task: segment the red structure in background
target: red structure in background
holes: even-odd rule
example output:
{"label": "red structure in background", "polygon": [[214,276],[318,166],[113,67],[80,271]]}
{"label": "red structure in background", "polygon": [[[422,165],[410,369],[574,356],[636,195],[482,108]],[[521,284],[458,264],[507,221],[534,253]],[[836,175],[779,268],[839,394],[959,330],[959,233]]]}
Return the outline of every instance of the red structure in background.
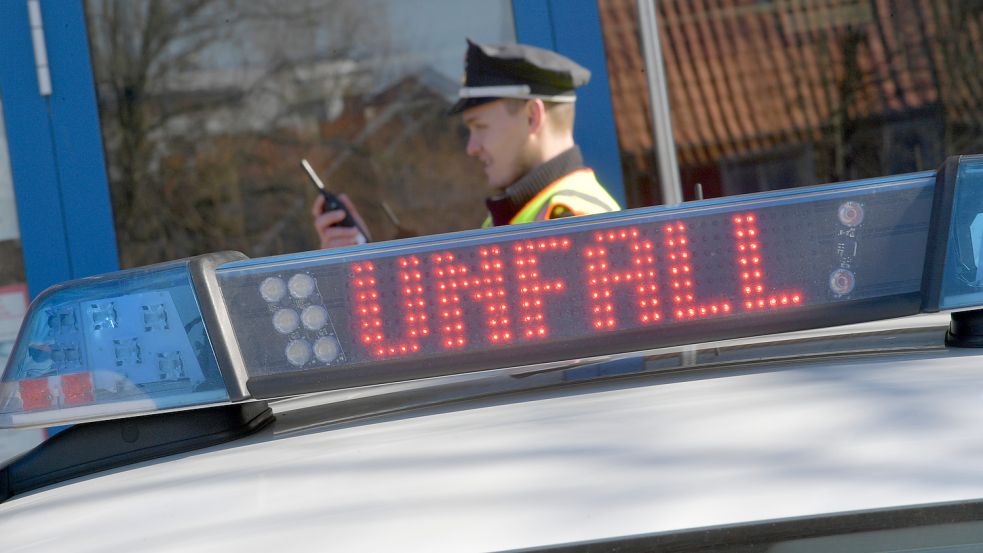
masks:
{"label": "red structure in background", "polygon": [[[686,199],[693,199],[694,185],[699,182],[709,197],[936,168],[946,155],[979,151],[983,117],[983,85],[978,70],[983,54],[983,7],[978,3],[955,3],[932,0],[814,0],[761,2],[757,0],[657,0],[659,31],[664,58],[676,150]],[[612,97],[630,206],[660,203],[647,82],[640,40],[636,0],[599,0]]]}

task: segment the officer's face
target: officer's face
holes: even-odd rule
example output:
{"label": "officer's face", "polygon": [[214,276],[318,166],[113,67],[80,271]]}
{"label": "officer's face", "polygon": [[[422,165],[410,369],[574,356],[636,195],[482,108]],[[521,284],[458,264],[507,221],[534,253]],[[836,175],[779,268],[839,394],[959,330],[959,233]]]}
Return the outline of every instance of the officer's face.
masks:
{"label": "officer's face", "polygon": [[528,142],[530,131],[530,124],[527,112],[521,103],[509,105],[506,101],[498,100],[467,109],[463,113],[463,121],[470,131],[466,150],[468,155],[478,158],[483,164],[489,186],[498,190],[506,188],[520,178],[531,169],[532,165]]}

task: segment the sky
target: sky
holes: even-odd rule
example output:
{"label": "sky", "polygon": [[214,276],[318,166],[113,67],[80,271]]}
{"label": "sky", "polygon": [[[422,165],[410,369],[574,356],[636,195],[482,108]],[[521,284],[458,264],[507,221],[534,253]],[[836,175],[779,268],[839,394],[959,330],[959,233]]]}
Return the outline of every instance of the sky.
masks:
{"label": "sky", "polygon": [[510,0],[384,0],[392,33],[391,38],[396,51],[413,52],[441,73],[455,81],[459,80],[463,72],[463,62],[466,45],[465,37],[480,42],[507,42],[515,40],[514,23]]}

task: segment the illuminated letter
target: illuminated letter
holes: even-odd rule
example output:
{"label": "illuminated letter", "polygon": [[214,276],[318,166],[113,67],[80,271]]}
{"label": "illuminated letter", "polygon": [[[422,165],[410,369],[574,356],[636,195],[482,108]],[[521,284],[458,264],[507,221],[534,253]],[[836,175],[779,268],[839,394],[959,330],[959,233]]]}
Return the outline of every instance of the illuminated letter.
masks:
{"label": "illuminated letter", "polygon": [[399,269],[397,273],[399,296],[398,300],[403,314],[402,320],[395,321],[386,326],[396,326],[404,329],[404,335],[400,338],[387,338],[383,326],[382,313],[374,264],[369,261],[352,264],[352,289],[354,311],[353,318],[353,330],[359,334],[360,342],[375,357],[400,356],[418,352],[420,348],[420,340],[429,334],[429,327],[427,323],[426,304],[423,295],[424,290],[419,259],[412,257],[400,257],[397,261]]}
{"label": "illuminated letter", "polygon": [[550,237],[533,241],[518,242],[514,243],[516,273],[519,292],[518,308],[521,334],[525,339],[540,339],[549,336],[549,328],[545,320],[543,310],[543,294],[548,293],[556,293],[565,291],[566,284],[562,279],[546,280],[541,276],[539,256],[536,254],[551,251],[569,251],[571,241],[565,237]]}
{"label": "illuminated letter", "polygon": [[801,293],[795,292],[785,292],[772,295],[766,295],[764,285],[764,267],[759,239],[759,234],[756,224],[756,216],[751,214],[733,216],[734,232],[737,249],[737,261],[741,279],[741,290],[744,308],[749,311],[801,304]]}
{"label": "illuminated letter", "polygon": [[462,296],[471,283],[468,278],[468,270],[466,266],[455,262],[455,254],[448,252],[440,252],[432,256],[434,281],[437,292],[437,300],[435,304],[437,324],[441,336],[439,341],[442,347],[448,349],[462,348],[467,344],[462,305]]}
{"label": "illuminated letter", "polygon": [[511,342],[513,338],[512,325],[506,298],[504,271],[504,265],[500,256],[501,250],[498,246],[482,247],[479,252],[481,267],[481,277],[475,280],[475,287],[471,292],[472,298],[480,305],[487,328],[487,342],[494,344]]}
{"label": "illuminated letter", "polygon": [[673,312],[677,320],[691,319],[730,313],[732,308],[728,302],[719,302],[702,305],[698,305],[695,300],[696,289],[685,224],[679,221],[664,226],[665,244],[667,251],[668,269]]}
{"label": "illuminated letter", "polygon": [[[659,305],[653,245],[650,241],[641,241],[637,229],[622,229],[617,231],[599,232],[595,234],[595,243],[584,250],[586,260],[588,289],[592,324],[595,329],[614,329],[619,324],[612,297],[612,288],[616,285],[628,285],[633,288],[638,305],[637,318],[641,324],[649,324],[659,321],[662,317]],[[629,266],[613,269],[605,242],[613,245],[617,242],[624,242],[629,250],[631,260]]]}

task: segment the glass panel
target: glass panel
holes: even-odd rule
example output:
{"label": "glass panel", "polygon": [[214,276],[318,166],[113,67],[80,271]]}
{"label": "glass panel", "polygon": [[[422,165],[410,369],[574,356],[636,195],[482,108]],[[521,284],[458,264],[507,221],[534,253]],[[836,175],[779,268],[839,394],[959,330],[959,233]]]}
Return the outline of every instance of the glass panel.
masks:
{"label": "glass panel", "polygon": [[458,118],[446,117],[462,74],[466,36],[481,41],[515,40],[510,0],[307,0],[284,3],[277,0],[185,0],[169,2],[119,0],[86,0],[86,10],[122,267],[131,267],[215,250],[236,249],[255,257],[318,247],[309,212],[315,195],[299,163],[306,157],[333,191],[346,193],[358,206],[376,240],[478,227],[483,219],[484,180],[479,163],[464,155],[465,135]]}
{"label": "glass panel", "polygon": [[[22,320],[26,312],[28,297],[15,200],[3,108],[2,98],[0,98],[0,373],[6,364],[11,352]],[[33,447],[42,441],[46,432],[42,430],[10,431],[0,429],[0,464],[9,459]]]}
{"label": "glass panel", "polygon": [[[979,2],[829,0],[794,2],[762,2],[758,0],[663,0],[656,3],[676,147],[684,196],[692,200],[697,182],[709,197],[938,168],[946,156],[983,151],[983,97],[978,69],[983,61],[983,7]],[[633,206],[659,200],[652,143],[648,91],[645,83],[635,0],[599,0],[625,174]]]}

